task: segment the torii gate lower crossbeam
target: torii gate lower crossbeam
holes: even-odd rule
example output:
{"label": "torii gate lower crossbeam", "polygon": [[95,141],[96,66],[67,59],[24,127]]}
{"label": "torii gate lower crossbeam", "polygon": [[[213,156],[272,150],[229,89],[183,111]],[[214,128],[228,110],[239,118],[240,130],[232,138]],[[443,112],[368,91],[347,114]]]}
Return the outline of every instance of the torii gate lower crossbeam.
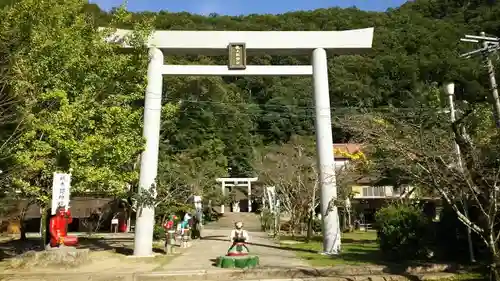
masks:
{"label": "torii gate lower crossbeam", "polygon": [[[328,77],[327,51],[338,54],[356,53],[371,49],[374,28],[344,31],[228,31],[155,31],[150,37],[148,42],[150,58],[148,69],[148,84],[145,97],[143,135],[146,140],[145,150],[142,154],[139,188],[147,190],[152,187],[157,176],[159,139],[161,116],[163,75],[218,76],[287,76],[312,75],[314,92],[316,136],[319,178],[321,194],[321,211],[323,223],[323,249],[325,254],[337,254],[340,249],[340,232],[336,207],[330,208],[330,202],[337,197],[334,162]],[[152,238],[154,222],[154,207],[142,206],[142,212],[137,212],[134,252],[134,256],[152,256]],[[312,66],[246,66],[246,55],[257,55],[255,54],[291,55],[289,54],[312,55]],[[212,66],[186,65],[182,66],[164,65],[164,54],[175,54],[218,55],[227,54],[229,49],[229,68],[222,66]],[[107,38],[108,42],[120,43],[124,47],[129,47],[124,40],[132,31],[119,30],[112,36]]]}

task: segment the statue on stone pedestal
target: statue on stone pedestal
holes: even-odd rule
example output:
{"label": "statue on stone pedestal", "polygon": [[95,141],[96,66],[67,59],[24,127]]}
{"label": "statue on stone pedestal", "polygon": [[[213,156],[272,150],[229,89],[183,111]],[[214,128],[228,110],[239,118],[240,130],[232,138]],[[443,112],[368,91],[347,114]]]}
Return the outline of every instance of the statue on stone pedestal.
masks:
{"label": "statue on stone pedestal", "polygon": [[163,224],[166,234],[165,248],[165,252],[168,254],[174,253],[175,237],[175,221],[177,220],[177,216],[173,215],[170,215],[168,220]]}
{"label": "statue on stone pedestal", "polygon": [[243,222],[237,222],[229,237],[232,243],[225,256],[219,256],[216,260],[216,266],[223,268],[256,268],[259,264],[259,256],[249,254],[249,250],[246,244],[249,242],[249,236],[247,231],[243,229]]}
{"label": "statue on stone pedestal", "polygon": [[55,215],[51,218],[49,223],[50,241],[50,247],[71,246],[75,246],[78,242],[78,237],[74,236],[67,236],[67,226],[72,222],[72,218],[70,210],[60,206],[57,210]]}
{"label": "statue on stone pedestal", "polygon": [[186,213],[183,220],[180,225],[181,246],[181,248],[186,248],[190,246],[189,244],[190,232],[190,226],[192,218],[190,214],[188,213]]}
{"label": "statue on stone pedestal", "polygon": [[235,229],[232,230],[230,235],[230,239],[232,243],[231,247],[228,249],[227,256],[243,256],[248,255],[249,251],[248,246],[247,248],[246,244],[249,240],[249,236],[247,231],[243,229],[243,223],[238,221],[235,225]]}
{"label": "statue on stone pedestal", "polygon": [[203,226],[203,211],[202,200],[201,196],[193,196],[195,211],[193,218],[193,220],[191,232],[191,238],[196,239],[201,239],[201,234]]}

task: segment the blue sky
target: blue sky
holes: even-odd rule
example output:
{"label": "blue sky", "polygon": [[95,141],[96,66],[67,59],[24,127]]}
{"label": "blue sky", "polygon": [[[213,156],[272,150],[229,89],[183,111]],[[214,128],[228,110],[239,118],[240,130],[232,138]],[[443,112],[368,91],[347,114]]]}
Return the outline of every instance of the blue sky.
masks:
{"label": "blue sky", "polygon": [[[187,12],[207,15],[211,13],[216,13],[226,15],[236,15],[256,13],[258,14],[267,13],[275,14],[298,10],[307,10],[339,6],[340,7],[350,7],[355,6],[362,10],[381,11],[385,11],[387,8],[400,6],[407,0],[128,0],[127,3],[128,10],[135,11],[152,11],[167,10],[173,12],[187,11]],[[122,4],[125,0],[90,0],[91,3],[96,3],[103,9],[107,10]]]}

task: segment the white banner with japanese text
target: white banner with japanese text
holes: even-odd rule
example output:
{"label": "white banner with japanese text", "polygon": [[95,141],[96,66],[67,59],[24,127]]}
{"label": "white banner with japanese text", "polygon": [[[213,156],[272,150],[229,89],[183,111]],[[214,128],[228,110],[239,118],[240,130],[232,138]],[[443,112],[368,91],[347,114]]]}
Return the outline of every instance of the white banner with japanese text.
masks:
{"label": "white banner with japanese text", "polygon": [[71,174],[61,173],[57,173],[55,172],[53,177],[52,196],[51,212],[53,216],[56,212],[57,208],[61,206],[67,209],[69,208],[70,195],[71,179]]}

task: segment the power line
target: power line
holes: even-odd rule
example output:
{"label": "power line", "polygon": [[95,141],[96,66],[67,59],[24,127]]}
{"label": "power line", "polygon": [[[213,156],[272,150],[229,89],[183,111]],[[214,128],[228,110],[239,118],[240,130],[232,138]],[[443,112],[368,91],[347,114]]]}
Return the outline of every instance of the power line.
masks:
{"label": "power line", "polygon": [[[240,112],[242,111],[234,112],[209,112],[209,115],[214,116],[239,116],[258,117],[262,118],[264,116],[270,117],[295,118],[313,119],[317,117],[325,117],[325,118],[330,116],[334,119],[340,117],[351,115],[382,114],[393,114],[402,113],[406,114],[410,113],[414,116],[423,111],[431,111],[431,109],[423,109],[421,110],[414,108],[386,109],[358,110],[360,109],[347,107],[345,108],[332,108],[329,113],[325,113],[317,115],[312,109],[310,114],[297,113],[289,112],[277,111],[261,109],[255,109],[250,112]],[[181,113],[189,116],[186,111],[182,111]],[[199,116],[194,114],[190,116]]]}
{"label": "power line", "polygon": [[463,54],[459,57],[470,58],[476,55],[481,55],[484,61],[484,64],[488,71],[489,78],[490,82],[490,87],[492,92],[492,96],[493,110],[495,121],[497,128],[500,128],[500,100],[498,92],[496,80],[494,67],[489,55],[492,53],[496,53],[500,48],[500,38],[486,36],[485,32],[481,32],[479,36],[471,35],[464,35],[466,37],[461,39],[462,42],[481,43],[481,48]]}
{"label": "power line", "polygon": [[[420,110],[435,110],[431,108],[419,107],[406,107],[384,106],[371,107],[361,106],[340,106],[320,107],[296,105],[284,104],[261,104],[246,102],[225,102],[215,101],[193,100],[187,100],[181,99],[176,101],[172,101],[171,104],[181,104],[186,103],[207,105],[234,106],[240,106],[244,107],[251,108],[251,111],[265,111],[274,112],[267,109],[299,110],[308,110],[315,111],[316,109],[323,110],[329,108],[332,112],[347,111],[352,111],[357,110],[364,113],[372,111],[373,112],[388,112],[399,111],[406,112],[404,111],[414,112]],[[144,107],[150,110],[155,110],[155,109]],[[160,97],[154,97],[159,99]]]}
{"label": "power line", "polygon": [[[288,104],[254,104],[246,102],[223,102],[213,101],[191,100],[179,100],[179,103],[186,103],[209,104],[227,106],[245,106],[252,107],[250,106],[265,108],[272,108],[295,109],[314,110],[317,108],[312,105],[310,106],[292,105]],[[348,109],[369,110],[373,109],[384,110],[415,110],[415,107],[393,107],[389,106],[377,107],[353,106],[329,106],[333,110],[344,110]],[[319,107],[320,110],[328,107]]]}

